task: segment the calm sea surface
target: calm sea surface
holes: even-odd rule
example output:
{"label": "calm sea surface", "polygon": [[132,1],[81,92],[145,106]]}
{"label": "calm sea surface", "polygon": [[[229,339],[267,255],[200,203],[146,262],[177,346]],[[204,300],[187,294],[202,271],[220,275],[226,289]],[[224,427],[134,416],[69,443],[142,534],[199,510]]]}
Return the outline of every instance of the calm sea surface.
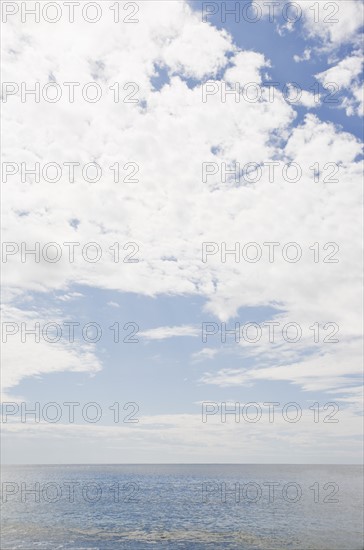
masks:
{"label": "calm sea surface", "polygon": [[58,466],[4,466],[2,472],[2,527],[1,550],[26,549],[56,550],[60,549],[75,550],[163,549],[310,550],[363,550],[363,469],[359,466],[238,465],[62,465]]}

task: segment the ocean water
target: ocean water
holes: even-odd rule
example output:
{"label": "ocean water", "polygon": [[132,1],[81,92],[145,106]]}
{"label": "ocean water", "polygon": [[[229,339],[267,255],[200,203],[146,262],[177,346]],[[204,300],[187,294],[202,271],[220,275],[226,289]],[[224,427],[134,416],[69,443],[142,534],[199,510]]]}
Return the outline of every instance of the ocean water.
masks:
{"label": "ocean water", "polygon": [[19,549],[60,550],[174,549],[295,550],[363,550],[363,471],[360,466],[234,465],[54,465],[48,466],[4,466],[2,472],[2,525],[1,550]]}

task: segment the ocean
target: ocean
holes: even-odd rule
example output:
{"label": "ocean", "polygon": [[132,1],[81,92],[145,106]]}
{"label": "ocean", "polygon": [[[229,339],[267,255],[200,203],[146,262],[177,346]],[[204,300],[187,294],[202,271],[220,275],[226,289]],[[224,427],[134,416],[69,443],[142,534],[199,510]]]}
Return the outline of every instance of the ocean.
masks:
{"label": "ocean", "polygon": [[361,466],[347,465],[217,465],[210,464],[155,465],[54,465],[4,466],[2,470],[2,525],[1,550],[27,549],[52,550],[144,550],[150,548],[160,549],[303,550],[363,550],[363,470]]}

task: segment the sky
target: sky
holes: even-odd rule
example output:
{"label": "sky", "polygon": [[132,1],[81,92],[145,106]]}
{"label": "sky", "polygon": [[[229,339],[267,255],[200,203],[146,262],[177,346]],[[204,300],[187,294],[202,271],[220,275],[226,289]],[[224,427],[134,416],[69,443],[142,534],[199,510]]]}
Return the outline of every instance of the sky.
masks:
{"label": "sky", "polygon": [[251,1],[233,2],[153,1],[80,3],[71,22],[64,1],[39,12],[39,20],[22,9],[34,9],[34,2],[2,2],[3,113],[2,204],[2,422],[4,463],[359,463],[362,455],[362,139],[362,37],[363,5],[360,0],[275,2]]}

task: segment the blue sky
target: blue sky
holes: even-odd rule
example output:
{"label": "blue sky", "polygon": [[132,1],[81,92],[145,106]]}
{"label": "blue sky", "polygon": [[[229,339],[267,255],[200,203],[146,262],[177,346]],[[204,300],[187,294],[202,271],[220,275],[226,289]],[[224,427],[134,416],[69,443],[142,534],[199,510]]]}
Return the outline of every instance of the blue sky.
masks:
{"label": "blue sky", "polygon": [[[3,232],[7,243],[98,242],[105,252],[113,242],[138,242],[138,264],[112,264],[105,254],[98,264],[90,264],[78,256],[75,263],[21,262],[17,253],[4,264],[4,322],[31,323],[98,322],[104,333],[94,345],[77,338],[70,344],[63,336],[58,344],[21,342],[18,332],[3,347],[8,369],[3,376],[4,403],[97,402],[105,413],[101,421],[91,427],[79,417],[75,425],[22,422],[16,414],[4,427],[7,445],[3,457],[8,463],[159,462],[222,462],[357,462],[360,458],[361,417],[360,318],[360,226],[352,221],[360,214],[362,107],[360,60],[362,2],[351,0],[341,6],[337,26],[315,24],[301,1],[304,16],[299,24],[286,29],[284,20],[235,23],[230,16],[223,24],[219,13],[202,22],[202,2],[140,2],[139,24],[122,26],[122,35],[106,16],[93,27],[80,20],[71,28],[77,40],[66,37],[67,23],[56,23],[49,52],[43,49],[52,31],[47,23],[22,23],[14,17],[5,26],[5,80],[11,82],[22,73],[26,82],[47,82],[50,72],[59,83],[75,79],[87,83],[97,60],[104,89],[117,81],[138,82],[140,104],[86,103],[79,97],[75,104],[20,103],[19,96],[11,97],[4,105],[5,125],[13,123],[4,157],[5,162],[97,161],[108,168],[114,162],[137,162],[140,169],[139,183],[114,184],[107,169],[101,183],[89,184],[80,178],[72,185],[63,179],[58,184],[8,179]],[[250,186],[223,185],[217,174],[205,185],[201,180],[201,162],[263,162],[299,162],[304,173],[299,184],[290,184],[278,176],[271,185],[265,180]],[[201,87],[206,81],[249,82],[256,75],[260,82],[298,83],[307,94],[303,105],[290,104],[278,93],[275,103],[220,103],[218,94],[201,103]],[[217,414],[208,426],[201,423],[201,403],[297,402],[304,412],[298,424],[262,421],[255,425],[222,424]],[[298,242],[303,250],[302,260],[296,264],[283,261],[280,255],[274,263],[221,262],[217,253],[206,264],[201,261],[202,242],[246,242]],[[273,346],[264,335],[259,344],[222,343],[218,335],[201,342],[201,323],[260,323],[271,321],[300,324],[304,337],[296,344],[279,337]],[[138,425],[115,425],[108,409],[114,402],[139,404]],[[313,183],[310,167],[315,162],[340,164],[340,184]],[[312,85],[338,81],[338,105],[312,105]],[[339,263],[314,263],[309,248],[314,243],[339,243]],[[339,403],[339,424],[313,423],[309,406]],[[339,324],[339,343],[313,343],[310,325]],[[111,324],[137,323],[139,343],[113,342]]]}
{"label": "blue sky", "polygon": [[[134,401],[143,405],[143,414],[201,412],[200,401],[228,402],[277,401],[282,402],[297,401],[303,405],[328,399],[320,392],[312,392],[308,395],[288,383],[259,381],[250,387],[228,388],[218,388],[200,383],[201,377],[206,370],[213,371],[222,365],[237,369],[251,365],[252,360],[237,353],[238,346],[231,335],[225,343],[221,342],[221,333],[208,337],[207,345],[202,343],[202,323],[220,323],[216,316],[203,314],[204,301],[200,298],[165,296],[150,298],[101,290],[75,286],[71,290],[83,295],[62,306],[62,319],[78,322],[83,326],[93,321],[102,328],[103,334],[96,348],[97,357],[108,366],[94,377],[84,373],[57,373],[43,377],[25,379],[18,388],[22,395],[32,395],[31,402],[40,401],[45,394],[48,401],[62,402],[66,400],[77,401],[81,394],[87,401],[97,401],[105,409],[116,401],[126,402]],[[139,332],[164,326],[194,325],[197,335],[183,337],[179,336],[153,341],[136,334],[139,343],[128,343],[122,341],[131,330],[123,330],[124,323],[135,322],[140,328]],[[228,329],[233,329],[237,321],[242,324],[250,322],[261,323],[271,319],[276,311],[272,308],[244,308],[226,324]],[[227,352],[221,358],[196,360],[193,356],[204,347]],[[114,332],[108,328],[116,322],[120,323],[121,342],[114,342]],[[60,303],[55,294],[52,306],[58,309]],[[45,305],[43,295],[37,295],[38,300]],[[120,308],[109,306],[110,301],[119,304]],[[50,295],[46,296],[46,306],[50,306]],[[67,340],[68,330],[64,327],[64,340]],[[81,331],[76,329],[76,335],[80,336]],[[246,347],[255,345],[247,342]],[[38,302],[34,309],[40,308]]]}

